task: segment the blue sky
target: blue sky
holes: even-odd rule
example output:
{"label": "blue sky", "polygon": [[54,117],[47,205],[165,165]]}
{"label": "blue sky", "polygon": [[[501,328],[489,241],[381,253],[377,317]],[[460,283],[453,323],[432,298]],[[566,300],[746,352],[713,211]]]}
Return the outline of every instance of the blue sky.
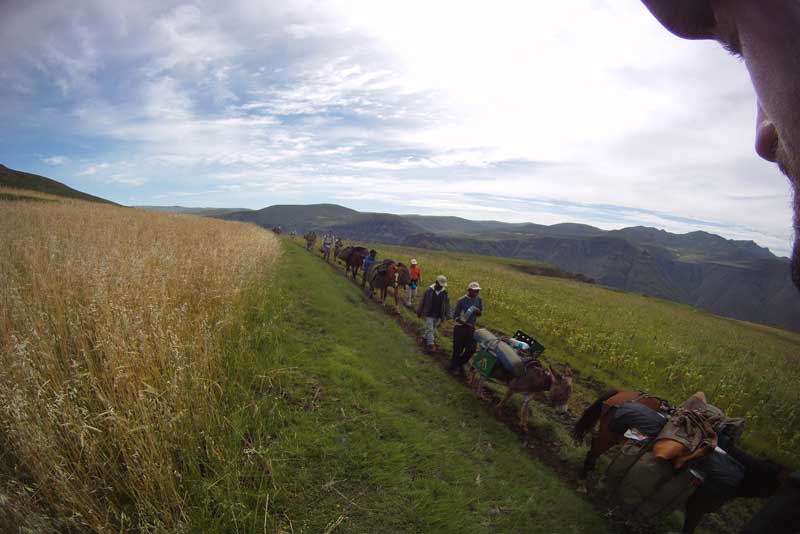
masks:
{"label": "blue sky", "polygon": [[488,2],[270,2],[27,2],[11,0],[0,5],[0,93],[0,164],[58,179],[75,188],[128,205],[142,204],[260,208],[271,204],[333,202],[363,210],[434,214],[535,223],[579,222],[610,229],[641,224],[678,232],[705,230],[735,239],[751,239],[785,256],[792,238],[789,182],[753,152],[754,96],[745,68],[713,43],[681,42],[659,26],[638,1]]}

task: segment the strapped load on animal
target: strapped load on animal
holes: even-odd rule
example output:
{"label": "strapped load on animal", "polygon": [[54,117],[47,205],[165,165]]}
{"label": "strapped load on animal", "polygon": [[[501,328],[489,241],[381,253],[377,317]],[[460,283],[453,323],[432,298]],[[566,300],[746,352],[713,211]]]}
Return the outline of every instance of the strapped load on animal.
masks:
{"label": "strapped load on animal", "polygon": [[721,410],[707,403],[702,393],[697,393],[676,409],[662,404],[664,411],[671,412],[668,416],[662,411],[657,411],[632,401],[610,407],[617,410],[610,424],[614,432],[623,433],[627,440],[607,469],[603,479],[607,492],[621,505],[642,521],[670,512],[683,506],[699,485],[705,484],[714,491],[723,494],[730,491],[740,483],[744,475],[744,467],[717,446],[718,432],[737,438],[742,434],[743,420],[727,418]]}
{"label": "strapped load on animal", "polygon": [[375,272],[378,273],[383,273],[388,269],[391,264],[395,263],[393,260],[389,259],[384,259],[382,262],[374,264]]}
{"label": "strapped load on animal", "polygon": [[[473,365],[484,377],[491,377],[496,371],[496,365],[498,361],[506,371],[517,377],[522,376],[525,372],[526,365],[534,361],[532,356],[541,354],[545,348],[534,339],[523,332],[518,331],[513,338],[499,338],[485,328],[475,330],[474,338],[480,348]],[[531,358],[520,356],[520,352],[531,354]]]}
{"label": "strapped load on animal", "polygon": [[663,412],[654,410],[643,404],[633,401],[626,401],[617,408],[610,423],[609,428],[614,432],[620,434],[624,434],[631,428],[635,429],[649,438],[653,438],[657,436],[667,421],[667,416]]}

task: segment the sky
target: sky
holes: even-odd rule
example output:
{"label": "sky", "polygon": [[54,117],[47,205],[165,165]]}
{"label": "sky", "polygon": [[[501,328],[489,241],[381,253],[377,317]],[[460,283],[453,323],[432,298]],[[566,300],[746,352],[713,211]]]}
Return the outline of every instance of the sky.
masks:
{"label": "sky", "polygon": [[745,66],[714,43],[683,41],[666,32],[637,0],[561,0],[557,2],[379,1],[375,0],[178,2],[147,0],[133,2],[0,0],[0,164],[49,177],[75,188],[126,205],[260,208],[275,204],[335,203],[364,211],[460,216],[473,219],[550,224],[573,221],[608,229],[644,224],[680,234],[701,229],[733,239],[752,240],[780,255],[788,255],[792,241],[789,181],[754,153],[755,99]]}

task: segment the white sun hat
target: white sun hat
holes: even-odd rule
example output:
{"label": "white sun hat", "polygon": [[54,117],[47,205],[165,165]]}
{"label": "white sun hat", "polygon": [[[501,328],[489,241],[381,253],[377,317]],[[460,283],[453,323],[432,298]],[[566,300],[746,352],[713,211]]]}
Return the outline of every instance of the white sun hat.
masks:
{"label": "white sun hat", "polygon": [[411,265],[417,265],[417,260],[415,259],[411,259],[410,262]]}
{"label": "white sun hat", "polygon": [[474,282],[469,283],[468,288],[468,289],[473,290],[480,290],[481,288],[478,282],[472,281]]}
{"label": "white sun hat", "polygon": [[440,286],[445,287],[447,286],[447,280],[445,276],[443,275],[439,275],[438,277],[437,275],[436,281]]}

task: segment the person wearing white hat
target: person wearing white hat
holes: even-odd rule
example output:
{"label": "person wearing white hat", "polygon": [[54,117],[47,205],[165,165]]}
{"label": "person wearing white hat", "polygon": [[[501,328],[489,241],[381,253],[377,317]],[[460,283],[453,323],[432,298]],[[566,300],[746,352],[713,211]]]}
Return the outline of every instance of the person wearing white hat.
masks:
{"label": "person wearing white hat", "polygon": [[413,306],[413,300],[416,295],[418,286],[421,284],[421,273],[420,268],[416,259],[411,259],[410,262],[409,272],[410,276],[410,282],[407,287],[407,299],[406,306],[410,308]]}
{"label": "person wearing white hat", "polygon": [[477,347],[474,337],[476,320],[483,313],[483,303],[479,293],[481,288],[478,282],[471,282],[467,288],[467,293],[458,299],[453,313],[456,323],[453,332],[453,354],[448,371],[464,374],[463,367],[474,354]]}
{"label": "person wearing white hat", "polygon": [[429,352],[434,349],[435,330],[441,322],[450,318],[450,305],[449,296],[446,291],[447,281],[445,276],[439,275],[436,279],[435,283],[428,287],[421,298],[417,311],[417,316],[425,318],[426,326],[426,347]]}

